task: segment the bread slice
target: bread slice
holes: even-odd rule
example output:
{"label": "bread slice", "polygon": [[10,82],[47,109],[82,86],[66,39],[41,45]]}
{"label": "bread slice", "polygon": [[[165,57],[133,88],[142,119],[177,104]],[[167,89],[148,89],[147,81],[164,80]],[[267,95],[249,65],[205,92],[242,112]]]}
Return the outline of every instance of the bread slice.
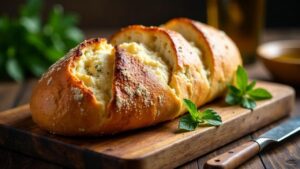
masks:
{"label": "bread slice", "polygon": [[225,91],[226,85],[232,81],[234,76],[233,75],[237,68],[237,66],[242,64],[240,53],[233,41],[222,31],[216,29],[208,25],[203,24],[199,22],[186,18],[176,18],[169,21],[161,27],[163,27],[175,31],[179,33],[188,41],[196,46],[202,53],[201,60],[203,61],[205,69],[207,73],[207,77],[209,81],[210,86],[209,90],[209,94],[206,100],[209,101],[221,95]]}
{"label": "bread slice", "polygon": [[94,135],[111,134],[127,130],[151,125],[174,118],[180,110],[181,100],[176,95],[174,91],[168,85],[169,72],[167,64],[159,58],[157,53],[150,51],[141,45],[134,43],[125,43],[115,48],[104,39],[91,39],[84,42],[72,50],[63,58],[51,67],[47,73],[42,76],[33,92],[30,105],[33,119],[40,127],[54,133],[65,135]]}
{"label": "bread slice", "polygon": [[[166,29],[155,27],[146,27],[138,25],[134,25],[123,29],[119,32],[114,35],[111,39],[111,43],[114,45],[118,45],[121,49],[124,43],[134,42],[139,45],[143,46],[149,50],[157,52],[157,53],[161,60],[167,64],[169,68],[169,72],[168,85],[176,94],[181,100],[185,98],[191,100],[199,106],[205,104],[205,99],[208,94],[208,88],[209,86],[206,74],[202,61],[198,56],[202,54],[200,50],[192,46],[178,33]],[[185,112],[186,108],[182,105],[179,114],[174,114],[177,116]]]}
{"label": "bread slice", "polygon": [[[141,58],[131,51],[130,46],[125,45],[119,46],[116,47],[114,74],[112,90],[112,97],[111,101],[108,105],[107,113],[109,118],[108,120],[107,129],[100,128],[106,132],[104,133],[113,133],[157,124],[157,123],[175,118],[179,113],[181,106],[181,100],[177,97],[175,93],[165,82],[164,76],[157,75],[157,70],[162,70],[162,74],[166,67],[162,61],[156,60],[154,55],[150,58]],[[142,53],[146,53],[148,51],[139,51]]]}
{"label": "bread slice", "polygon": [[106,121],[106,107],[107,103],[110,99],[111,95],[112,78],[114,57],[114,48],[112,45],[108,44],[106,40],[98,38],[85,41],[73,49],[64,57],[49,68],[48,72],[44,74],[33,91],[33,92],[30,104],[33,119],[40,127],[52,132],[65,135],[73,135],[90,134],[95,132],[99,132],[98,128]]}

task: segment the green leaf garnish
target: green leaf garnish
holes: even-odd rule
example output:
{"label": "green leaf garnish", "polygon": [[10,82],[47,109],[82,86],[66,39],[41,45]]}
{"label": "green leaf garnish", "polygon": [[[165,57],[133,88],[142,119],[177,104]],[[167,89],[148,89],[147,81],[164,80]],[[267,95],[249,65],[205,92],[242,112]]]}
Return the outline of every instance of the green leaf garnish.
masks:
{"label": "green leaf garnish", "polygon": [[228,89],[228,92],[225,98],[225,102],[230,105],[239,105],[245,108],[250,109],[254,109],[256,106],[256,100],[261,100],[268,99],[272,98],[272,94],[265,89],[261,88],[255,88],[256,82],[255,80],[248,84],[248,76],[246,70],[241,66],[239,66],[236,72],[236,85],[227,85]]}
{"label": "green leaf garnish", "polygon": [[206,109],[204,112],[200,113],[200,120],[201,118],[204,122],[205,123],[209,125],[216,126],[220,126],[222,123],[221,115],[220,117],[217,113],[218,112],[216,112],[212,109]]}
{"label": "green leaf garnish", "polygon": [[272,95],[265,89],[261,88],[257,88],[253,90],[250,90],[248,93],[248,94],[250,97],[256,100],[261,100],[268,99],[272,98]]}
{"label": "green leaf garnish", "polygon": [[179,128],[183,130],[191,131],[195,129],[198,126],[198,122],[192,118],[193,117],[189,114],[185,115],[180,118],[178,129]]}
{"label": "green leaf garnish", "polygon": [[185,106],[188,110],[188,111],[190,114],[193,120],[197,120],[198,116],[198,111],[196,105],[191,101],[187,99],[184,99],[184,102],[183,102]]}
{"label": "green leaf garnish", "polygon": [[256,84],[256,80],[253,80],[248,86],[247,84],[246,91],[251,91],[254,87]]}
{"label": "green leaf garnish", "polygon": [[214,110],[210,109],[206,109],[205,111],[201,112],[198,111],[196,105],[191,101],[187,99],[184,99],[183,102],[186,107],[188,110],[189,114],[187,114],[181,117],[179,121],[179,125],[178,128],[183,130],[190,131],[195,130],[195,128],[201,124],[205,125],[214,126],[218,126],[222,124],[222,120],[220,116]]}
{"label": "green leaf garnish", "polygon": [[234,105],[239,104],[241,99],[243,98],[236,95],[233,93],[229,93],[226,95],[225,102],[228,103],[230,105]]}
{"label": "green leaf garnish", "polygon": [[21,6],[18,16],[14,18],[3,15],[0,16],[0,79],[9,77],[17,81],[23,81],[27,75],[41,76],[48,68],[51,65],[64,55],[68,51],[83,40],[83,34],[78,27],[76,27],[78,19],[75,15],[66,13],[61,6],[56,5],[50,8],[50,12],[45,19],[45,21],[42,21],[43,0],[28,0],[25,4]]}
{"label": "green leaf garnish", "polygon": [[236,80],[237,84],[237,88],[243,91],[246,89],[248,82],[248,77],[247,73],[245,69],[242,68],[244,67],[239,66],[236,73],[237,78]]}
{"label": "green leaf garnish", "polygon": [[243,97],[242,100],[242,107],[249,109],[252,109],[256,107],[256,103],[254,99],[248,98],[247,97]]}

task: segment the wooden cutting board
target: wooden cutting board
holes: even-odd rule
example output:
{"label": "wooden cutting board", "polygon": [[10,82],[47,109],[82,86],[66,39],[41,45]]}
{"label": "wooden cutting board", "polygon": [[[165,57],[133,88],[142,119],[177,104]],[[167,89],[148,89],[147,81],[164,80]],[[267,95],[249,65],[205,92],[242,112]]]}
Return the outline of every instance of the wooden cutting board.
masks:
{"label": "wooden cutting board", "polygon": [[63,137],[50,134],[40,129],[33,123],[28,105],[18,107],[0,113],[0,145],[29,155],[44,159],[63,166],[73,168],[103,168],[107,169],[124,168],[138,168],[149,169],[172,168],[191,160],[258,129],[289,114],[293,107],[294,103],[294,90],[290,87],[278,84],[263,82],[258,82],[258,86],[267,88],[272,94],[273,98],[269,100],[257,102],[257,107],[252,111],[235,106],[229,106],[224,103],[224,99],[220,99],[201,108],[204,109],[209,107],[215,109],[222,117],[224,125],[217,127],[201,127],[194,131],[190,132],[179,133],[177,129],[178,119],[151,127],[123,133],[112,136],[83,138],[75,137]]}

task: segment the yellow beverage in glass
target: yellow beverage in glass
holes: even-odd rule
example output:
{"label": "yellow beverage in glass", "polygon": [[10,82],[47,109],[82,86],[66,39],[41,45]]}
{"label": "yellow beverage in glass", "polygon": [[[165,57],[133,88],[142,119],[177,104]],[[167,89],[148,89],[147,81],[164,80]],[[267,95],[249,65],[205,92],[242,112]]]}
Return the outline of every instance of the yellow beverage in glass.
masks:
{"label": "yellow beverage in glass", "polygon": [[263,25],[264,17],[264,10],[265,0],[207,0],[207,8],[208,24],[213,26],[226,32],[230,36],[240,49],[243,59],[244,63],[250,63],[255,61],[255,55]]}

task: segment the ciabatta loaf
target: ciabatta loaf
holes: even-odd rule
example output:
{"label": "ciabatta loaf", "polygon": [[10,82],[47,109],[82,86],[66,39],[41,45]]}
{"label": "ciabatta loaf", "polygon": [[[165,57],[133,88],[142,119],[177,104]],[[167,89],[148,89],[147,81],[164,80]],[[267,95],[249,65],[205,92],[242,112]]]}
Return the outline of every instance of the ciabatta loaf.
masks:
{"label": "ciabatta loaf", "polygon": [[[70,51],[66,56],[50,67],[49,71],[42,76],[33,92],[30,106],[32,113],[33,120],[42,128],[52,132],[64,135],[94,135],[111,134],[152,125],[178,117],[186,111],[182,103],[183,98],[189,99],[200,106],[222,94],[227,83],[232,81],[237,66],[241,64],[240,55],[236,47],[226,35],[215,29],[187,19],[176,19],[169,22],[162,28],[141,26],[137,25],[124,28],[113,36],[109,44],[104,38],[92,39],[85,41]],[[201,25],[193,28],[197,24]],[[207,36],[212,36],[211,40]]]}

